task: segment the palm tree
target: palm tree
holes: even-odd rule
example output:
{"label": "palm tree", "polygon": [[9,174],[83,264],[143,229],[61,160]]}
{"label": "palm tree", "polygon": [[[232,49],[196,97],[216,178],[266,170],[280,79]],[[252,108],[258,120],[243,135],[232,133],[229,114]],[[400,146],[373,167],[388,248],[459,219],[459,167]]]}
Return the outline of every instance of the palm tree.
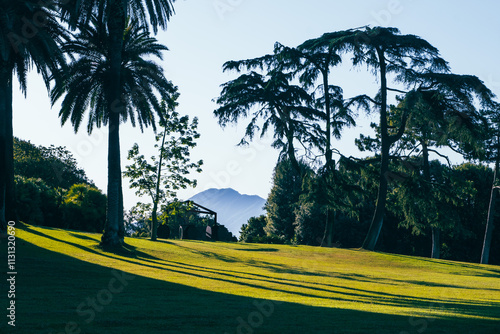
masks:
{"label": "palm tree", "polygon": [[52,104],[65,94],[59,114],[62,124],[69,120],[77,132],[86,112],[89,111],[87,130],[90,134],[95,126],[107,125],[109,130],[108,157],[108,196],[105,232],[102,238],[102,246],[117,246],[121,244],[123,236],[123,207],[121,189],[121,174],[119,135],[119,124],[129,118],[134,127],[137,121],[141,129],[150,125],[156,130],[155,114],[159,116],[160,122],[164,120],[160,99],[155,95],[156,91],[164,101],[173,101],[171,96],[176,93],[176,88],[164,77],[162,68],[152,61],[143,59],[148,56],[162,59],[161,51],[168,50],[165,46],[158,44],[155,38],[150,37],[148,31],[136,21],[131,21],[122,32],[123,45],[120,54],[120,82],[118,96],[112,91],[116,84],[113,73],[114,57],[110,55],[107,46],[111,37],[107,27],[94,17],[87,28],[82,28],[73,41],[64,44],[63,50],[73,57],[66,74],[65,82],[54,87],[51,93]]}
{"label": "palm tree", "polygon": [[158,32],[158,27],[165,29],[169,20],[173,13],[173,0],[66,0],[60,2],[61,16],[69,23],[71,28],[85,27],[96,12],[99,19],[107,28],[108,39],[102,47],[106,49],[109,59],[109,80],[115,84],[106,86],[107,106],[109,117],[109,142],[110,148],[108,158],[108,173],[112,175],[108,177],[108,207],[105,233],[102,240],[102,245],[119,245],[121,236],[115,235],[115,231],[123,231],[123,202],[121,190],[121,183],[119,147],[119,136],[120,110],[125,107],[121,105],[124,100],[121,96],[121,73],[123,38],[123,32],[126,27],[127,18],[138,21],[142,26],[147,28],[150,24],[154,32]]}
{"label": "palm tree", "polygon": [[14,197],[13,142],[13,130],[12,119],[13,115],[12,102],[13,77],[16,73],[22,91],[26,96],[27,90],[27,84],[26,77],[29,70],[34,67],[41,73],[48,89],[51,75],[58,80],[59,67],[64,66],[65,60],[59,46],[66,33],[61,27],[56,19],[55,6],[50,3],[36,0],[17,0],[15,1],[2,1],[0,5],[0,232],[5,230],[7,220],[15,220]]}

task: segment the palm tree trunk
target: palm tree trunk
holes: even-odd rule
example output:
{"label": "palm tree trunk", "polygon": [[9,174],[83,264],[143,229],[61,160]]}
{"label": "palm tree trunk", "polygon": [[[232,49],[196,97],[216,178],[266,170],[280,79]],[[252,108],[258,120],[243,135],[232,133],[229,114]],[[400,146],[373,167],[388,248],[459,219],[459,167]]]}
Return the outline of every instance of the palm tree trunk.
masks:
{"label": "palm tree trunk", "polygon": [[388,187],[387,173],[389,172],[389,156],[391,143],[388,132],[387,115],[387,89],[386,66],[383,50],[377,49],[379,58],[381,79],[381,96],[380,117],[381,139],[381,163],[379,177],[379,185],[376,204],[376,207],[368,233],[363,243],[362,248],[368,250],[374,250],[380,234],[383,225]]}
{"label": "palm tree trunk", "polygon": [[114,113],[110,115],[109,122],[108,147],[108,175],[107,198],[107,212],[105,229],[101,241],[102,245],[116,247],[122,245],[122,239],[120,235],[120,225],[123,225],[123,211],[120,211],[122,206],[121,193],[121,174],[120,155],[119,132],[119,113]]}
{"label": "palm tree trunk", "polygon": [[108,97],[108,124],[109,130],[108,139],[108,172],[107,203],[107,213],[105,230],[101,240],[101,245],[115,247],[121,245],[123,241],[123,199],[121,181],[122,176],[121,169],[119,135],[120,115],[124,108],[120,90],[123,35],[125,24],[125,9],[119,0],[109,1],[110,10],[112,14],[108,20],[110,73],[112,86],[107,87]]}
{"label": "palm tree trunk", "polygon": [[489,256],[491,245],[492,236],[494,228],[494,223],[496,211],[496,206],[498,189],[496,186],[497,183],[500,164],[500,135],[497,143],[499,148],[496,159],[495,166],[494,176],[489,205],[487,221],[485,235],[483,243],[482,253],[480,263],[483,264],[489,264]]}
{"label": "palm tree trunk", "polygon": [[12,94],[13,90],[12,83],[12,73],[9,76],[7,91],[6,109],[7,111],[5,124],[6,128],[6,145],[5,149],[6,161],[6,199],[5,197],[6,211],[5,213],[7,221],[17,221],[16,203],[16,199],[14,175],[14,169],[13,138],[13,121]]}

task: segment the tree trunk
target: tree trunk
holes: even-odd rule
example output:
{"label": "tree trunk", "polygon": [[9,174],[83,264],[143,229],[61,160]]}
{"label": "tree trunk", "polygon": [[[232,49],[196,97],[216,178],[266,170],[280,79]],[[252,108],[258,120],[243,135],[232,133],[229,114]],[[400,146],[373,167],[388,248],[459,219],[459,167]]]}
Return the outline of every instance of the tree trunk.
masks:
{"label": "tree trunk", "polygon": [[[431,175],[430,170],[429,153],[427,143],[422,141],[423,165],[423,173],[425,182],[431,187]],[[438,259],[440,258],[440,230],[438,226],[431,226],[432,242],[431,258]]]}
{"label": "tree trunk", "polygon": [[302,171],[300,167],[300,165],[295,155],[295,149],[293,143],[293,134],[288,134],[287,132],[288,149],[288,154],[292,167],[298,175],[302,175]]}
{"label": "tree trunk", "polygon": [[152,241],[156,241],[157,239],[158,220],[157,219],[157,203],[154,203],[153,208],[152,214],[151,239]]}
{"label": "tree trunk", "polygon": [[[7,194],[8,174],[8,163],[7,146],[9,142],[8,137],[8,123],[12,124],[12,119],[9,120],[9,115],[12,116],[12,114],[9,110],[9,94],[12,94],[12,90],[8,91],[11,86],[12,74],[9,75],[7,67],[5,64],[1,64],[0,71],[0,233],[5,233],[7,229],[6,210],[8,192]],[[10,107],[11,110],[12,105]]]}
{"label": "tree trunk", "polygon": [[498,176],[500,164],[500,137],[499,135],[497,144],[498,144],[497,156],[496,158],[494,176],[490,198],[486,228],[485,235],[483,243],[482,253],[480,263],[483,264],[489,264],[489,256],[491,245],[492,236],[494,228],[494,223],[496,211],[497,194],[499,190],[496,187]]}
{"label": "tree trunk", "polygon": [[380,234],[383,224],[385,212],[386,200],[388,188],[388,182],[386,176],[389,170],[388,166],[389,164],[389,148],[382,145],[381,167],[379,177],[379,186],[377,196],[376,207],[369,230],[362,246],[363,249],[369,250],[373,251],[374,250]]}
{"label": "tree trunk", "polygon": [[323,238],[320,246],[323,247],[332,247],[333,243],[333,232],[334,228],[335,213],[332,215],[330,214],[330,210],[327,210],[326,215],[325,230]]}
{"label": "tree trunk", "polygon": [[329,72],[328,69],[322,71],[324,90],[325,105],[326,127],[325,132],[326,138],[326,142],[325,155],[327,171],[331,167],[332,161],[331,137],[331,110],[329,90],[329,83],[328,76]]}
{"label": "tree trunk", "polygon": [[387,89],[386,66],[383,50],[377,49],[380,65],[381,95],[380,118],[381,140],[381,162],[379,178],[379,185],[376,204],[376,207],[368,233],[363,243],[362,248],[368,250],[374,250],[380,234],[383,225],[388,187],[387,175],[389,171],[389,156],[391,143],[390,140],[391,139],[388,133],[387,114]]}
{"label": "tree trunk", "polygon": [[153,200],[152,224],[151,233],[151,240],[156,242],[157,238],[157,234],[158,224],[157,215],[158,205],[160,200],[159,196],[161,181],[162,166],[164,153],[164,148],[167,132],[166,126],[163,131],[162,142],[160,148],[160,153],[158,165],[155,193]]}
{"label": "tree trunk", "polygon": [[7,91],[6,110],[7,110],[5,126],[6,126],[6,144],[5,148],[6,162],[6,196],[5,200],[6,210],[5,215],[7,221],[17,221],[16,203],[16,199],[14,175],[13,137],[13,119],[12,96],[13,89],[12,84],[12,73],[9,76]]}
{"label": "tree trunk", "polygon": [[109,246],[116,247],[122,245],[122,239],[120,235],[120,225],[123,225],[123,211],[121,211],[121,206],[122,206],[120,197],[121,193],[121,174],[120,155],[119,132],[119,114],[115,113],[111,114],[109,119],[108,152],[108,175],[107,198],[107,212],[105,230],[100,242],[105,246]]}
{"label": "tree trunk", "polygon": [[440,258],[440,229],[437,227],[432,227],[432,245],[431,258],[438,259]]}
{"label": "tree trunk", "polygon": [[109,2],[110,10],[112,14],[108,21],[110,74],[112,85],[106,88],[108,95],[108,125],[109,129],[108,142],[108,171],[107,202],[107,214],[104,234],[101,239],[101,245],[114,247],[122,245],[123,240],[124,229],[123,214],[123,202],[121,181],[122,175],[121,171],[119,135],[120,115],[124,110],[123,102],[121,98],[121,67],[123,36],[125,25],[125,9],[119,0]]}

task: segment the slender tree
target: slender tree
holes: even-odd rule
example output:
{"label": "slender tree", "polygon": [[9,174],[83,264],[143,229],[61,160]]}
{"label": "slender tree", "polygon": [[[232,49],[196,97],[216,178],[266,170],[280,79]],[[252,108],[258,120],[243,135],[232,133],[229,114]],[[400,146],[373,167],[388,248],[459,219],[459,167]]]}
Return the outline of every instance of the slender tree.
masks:
{"label": "slender tree", "polygon": [[6,220],[16,220],[15,211],[14,177],[13,166],[13,129],[12,120],[13,114],[12,103],[13,77],[15,72],[20,84],[21,91],[27,95],[27,73],[34,66],[42,76],[48,88],[50,84],[50,76],[58,77],[61,66],[64,66],[65,60],[59,46],[65,35],[64,30],[56,19],[56,8],[53,3],[34,0],[20,0],[18,1],[1,1],[0,6],[0,232],[6,230]]}
{"label": "slender tree", "polygon": [[[119,134],[119,123],[128,119],[135,127],[137,121],[141,129],[150,125],[156,130],[155,114],[159,116],[160,121],[164,121],[164,113],[155,92],[159,94],[165,101],[172,101],[171,96],[177,89],[164,77],[162,68],[151,60],[145,60],[146,57],[162,58],[162,52],[168,48],[158,43],[138,21],[131,21],[126,28],[122,30],[122,38],[123,46],[120,50],[119,74],[120,80],[116,81],[114,74],[115,57],[110,55],[107,45],[112,37],[107,26],[96,18],[92,18],[90,26],[81,29],[75,39],[65,44],[64,51],[71,55],[73,59],[66,74],[65,82],[54,87],[51,93],[53,103],[65,94],[59,114],[63,125],[69,119],[77,132],[87,110],[89,111],[87,130],[90,134],[95,126],[107,125],[109,130],[108,157],[108,188],[107,217],[102,242],[103,246],[116,246],[121,244],[124,235],[123,216],[123,205],[121,191],[121,177]],[[119,88],[118,95],[111,91]]]}
{"label": "slender tree", "polygon": [[151,232],[151,240],[155,241],[157,237],[158,221],[158,208],[162,205],[167,205],[168,201],[176,200],[177,190],[196,186],[196,181],[187,177],[191,171],[201,172],[202,161],[190,162],[190,150],[196,146],[195,140],[201,137],[197,131],[197,117],[190,122],[188,116],[179,117],[178,113],[171,109],[167,112],[165,121],[161,122],[162,132],[157,134],[155,147],[160,152],[151,158],[152,163],[148,162],[139,151],[139,147],[136,143],[128,153],[128,159],[133,160],[133,164],[126,167],[125,176],[131,179],[131,188],[137,189],[136,194],[140,196],[150,196],[153,205],[151,212],[152,221]]}

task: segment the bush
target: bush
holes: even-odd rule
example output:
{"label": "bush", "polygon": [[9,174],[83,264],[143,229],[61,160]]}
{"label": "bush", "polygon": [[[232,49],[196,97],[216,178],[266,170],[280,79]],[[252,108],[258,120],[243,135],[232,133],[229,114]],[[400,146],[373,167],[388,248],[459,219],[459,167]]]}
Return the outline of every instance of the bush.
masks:
{"label": "bush", "polygon": [[266,237],[266,232],[263,230],[267,223],[266,216],[262,215],[258,217],[253,217],[248,220],[247,224],[243,224],[240,231],[240,235],[239,242],[246,242],[250,243],[255,242],[260,242],[256,240],[259,240]]}
{"label": "bush", "polygon": [[97,188],[84,184],[74,184],[64,196],[61,208],[62,210],[64,228],[90,232],[102,232],[106,217],[106,196]]}
{"label": "bush", "polygon": [[48,186],[44,181],[38,178],[28,178],[20,176],[15,176],[16,190],[16,204],[19,220],[32,224],[53,227],[59,227],[61,223],[61,213],[59,208],[62,200],[61,192]]}

